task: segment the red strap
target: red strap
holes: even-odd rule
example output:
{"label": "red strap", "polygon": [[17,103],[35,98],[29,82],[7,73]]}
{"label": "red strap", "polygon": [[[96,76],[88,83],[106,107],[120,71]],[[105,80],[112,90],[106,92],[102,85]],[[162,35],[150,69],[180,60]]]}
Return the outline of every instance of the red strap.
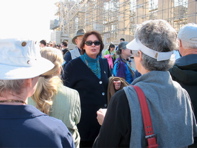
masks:
{"label": "red strap", "polygon": [[144,128],[146,137],[145,135],[145,137],[147,140],[148,144],[148,148],[157,148],[158,146],[158,144],[157,144],[155,135],[153,131],[151,118],[147,102],[144,94],[140,87],[132,85],[132,86],[135,90],[138,96],[139,101],[142,113]]}

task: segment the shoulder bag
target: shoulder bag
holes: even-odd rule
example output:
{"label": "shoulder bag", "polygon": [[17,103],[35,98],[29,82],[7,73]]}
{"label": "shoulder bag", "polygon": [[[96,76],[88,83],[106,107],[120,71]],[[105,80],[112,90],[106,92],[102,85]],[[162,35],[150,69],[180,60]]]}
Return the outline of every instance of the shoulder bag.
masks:
{"label": "shoulder bag", "polygon": [[147,148],[158,148],[158,145],[156,139],[156,135],[154,133],[152,125],[152,122],[149,109],[148,106],[144,93],[141,88],[137,86],[131,85],[135,90],[138,96],[138,99],[140,104],[142,115],[144,127],[145,133],[145,137],[147,141],[148,145]]}

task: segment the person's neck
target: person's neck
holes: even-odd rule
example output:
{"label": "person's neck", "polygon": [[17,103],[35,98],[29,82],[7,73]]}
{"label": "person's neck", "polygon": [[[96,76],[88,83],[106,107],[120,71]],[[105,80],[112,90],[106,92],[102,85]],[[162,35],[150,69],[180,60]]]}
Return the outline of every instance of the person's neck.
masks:
{"label": "person's neck", "polygon": [[140,72],[142,75],[147,73],[151,71],[144,69],[143,68]]}
{"label": "person's neck", "polygon": [[182,56],[190,55],[193,54],[197,54],[197,49],[185,49],[185,51]]}
{"label": "person's neck", "polygon": [[95,55],[89,55],[85,53],[84,56],[87,57],[91,58],[92,59],[96,59],[98,57]]}
{"label": "person's neck", "polygon": [[23,105],[28,104],[26,103],[27,99],[28,98],[23,99],[25,98],[20,97],[17,95],[9,95],[9,94],[5,96],[1,96],[0,99],[0,104],[15,105]]}
{"label": "person's neck", "polygon": [[121,55],[121,58],[125,60],[127,60],[129,57],[125,55]]}
{"label": "person's neck", "polygon": [[77,48],[81,50],[79,46],[76,46]]}
{"label": "person's neck", "polygon": [[197,47],[196,49],[192,48],[194,49],[190,48],[189,48],[182,46],[181,47],[180,45],[179,50],[181,56],[185,56],[193,54],[197,54]]}
{"label": "person's neck", "polygon": [[97,57],[93,55],[89,55],[87,56],[93,59],[96,59]]}
{"label": "person's neck", "polygon": [[145,68],[143,67],[145,66],[139,65],[138,69],[137,69],[140,74],[142,74],[142,75],[147,73],[150,72],[150,71]]}

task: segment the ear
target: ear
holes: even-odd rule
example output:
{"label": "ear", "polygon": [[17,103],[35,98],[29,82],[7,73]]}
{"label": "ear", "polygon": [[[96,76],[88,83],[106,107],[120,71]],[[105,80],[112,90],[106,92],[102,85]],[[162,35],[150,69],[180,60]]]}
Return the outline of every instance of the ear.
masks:
{"label": "ear", "polygon": [[138,53],[140,61],[142,61],[142,52],[140,51],[138,51]]}
{"label": "ear", "polygon": [[179,47],[182,47],[182,42],[179,38],[178,42],[179,41],[178,43]]}
{"label": "ear", "polygon": [[63,69],[64,68],[60,67],[57,73],[59,75],[60,75]]}
{"label": "ear", "polygon": [[29,78],[31,79],[26,79],[24,80],[25,82],[24,81],[25,87],[31,87],[32,85],[33,78]]}

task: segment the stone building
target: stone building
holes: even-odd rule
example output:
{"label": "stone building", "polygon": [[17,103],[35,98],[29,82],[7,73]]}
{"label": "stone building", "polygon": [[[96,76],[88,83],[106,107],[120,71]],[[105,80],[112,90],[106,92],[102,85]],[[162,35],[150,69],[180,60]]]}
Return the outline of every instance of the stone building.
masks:
{"label": "stone building", "polygon": [[73,48],[73,45],[71,41],[77,30],[83,28],[87,30],[96,30],[101,33],[105,44],[107,46],[111,43],[118,44],[120,38],[125,38],[126,41],[132,41],[136,26],[146,20],[153,19],[164,19],[170,23],[177,31],[185,24],[190,23],[197,23],[197,0],[61,0],[55,3],[57,7],[57,14],[56,12],[57,19],[51,21],[51,28],[53,31],[53,36],[60,42],[66,39],[69,43],[69,48]]}

